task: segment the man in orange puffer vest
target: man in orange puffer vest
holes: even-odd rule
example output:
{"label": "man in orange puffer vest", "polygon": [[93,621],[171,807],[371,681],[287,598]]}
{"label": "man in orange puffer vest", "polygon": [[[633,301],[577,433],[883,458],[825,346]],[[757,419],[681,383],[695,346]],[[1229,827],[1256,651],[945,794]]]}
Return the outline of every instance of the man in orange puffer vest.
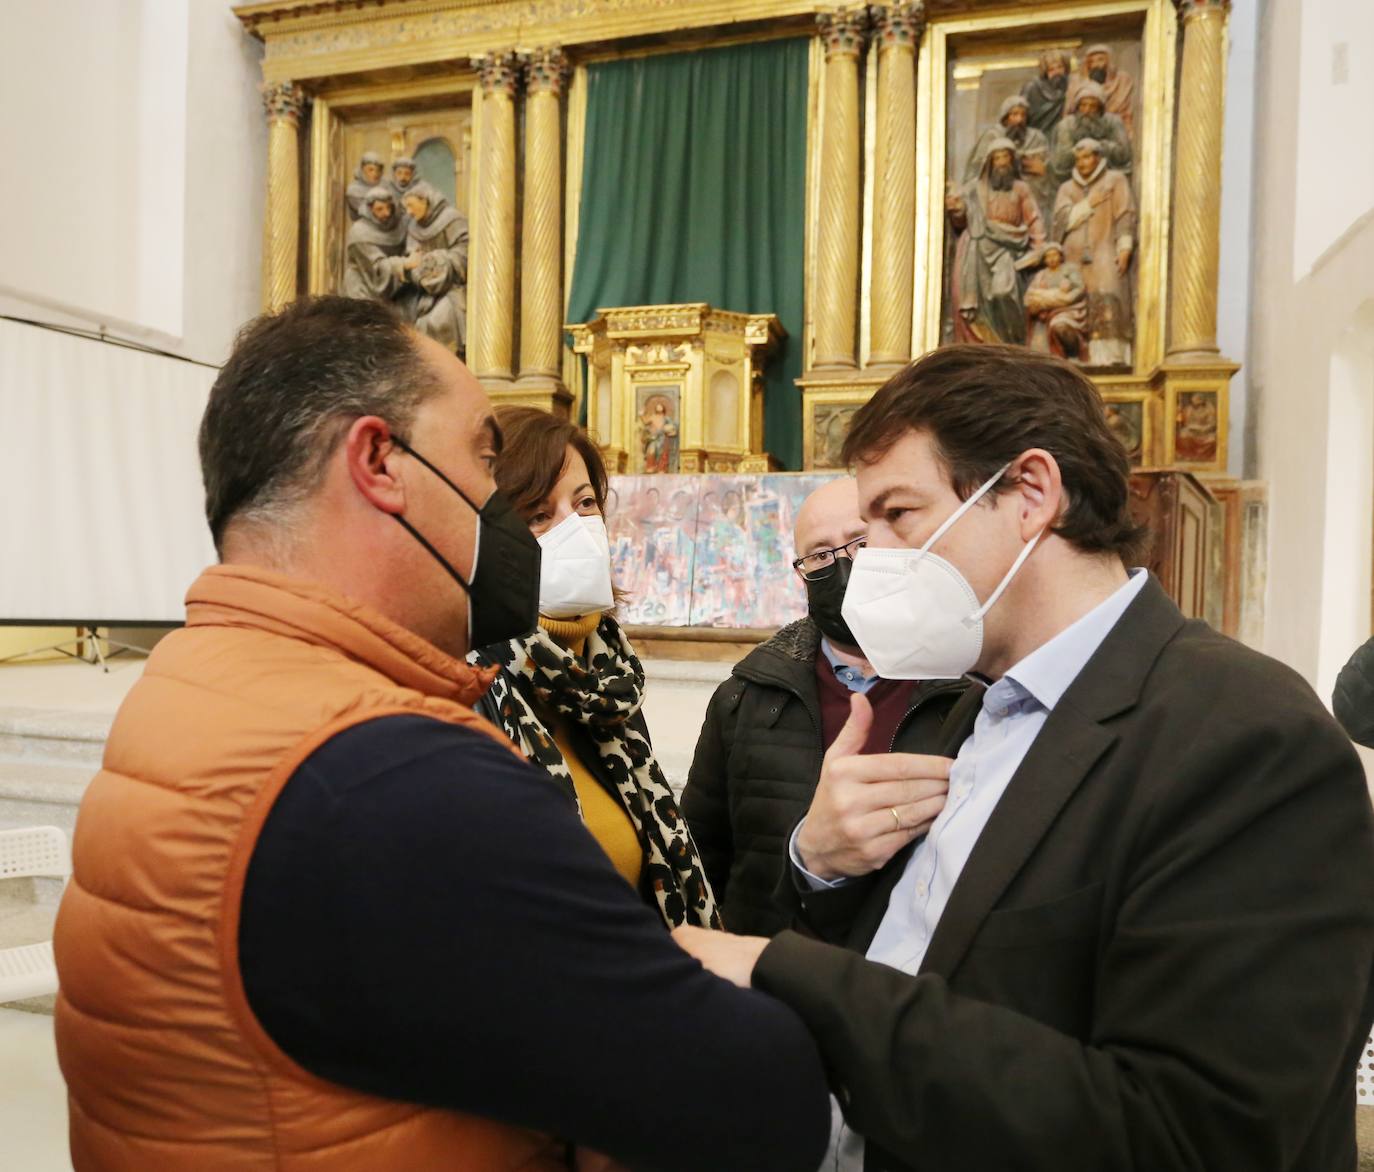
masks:
{"label": "man in orange puffer vest", "polygon": [[161,641],[120,711],[76,824],[73,879],[62,902],[54,941],[62,987],[55,1016],[59,1056],[69,1089],[73,1165],[85,1170],[490,1170],[586,1167],[593,1149],[635,1169],[789,1171],[818,1164],[829,1124],[826,1090],[815,1047],[790,1009],[713,977],[677,948],[583,827],[570,800],[470,709],[490,679],[463,662],[469,646],[524,635],[536,622],[539,546],[493,488],[500,436],[481,386],[453,355],[369,302],[325,297],[297,302],[246,327],[212,391],[200,438],[209,523],[222,559],[189,588],[186,626]]}

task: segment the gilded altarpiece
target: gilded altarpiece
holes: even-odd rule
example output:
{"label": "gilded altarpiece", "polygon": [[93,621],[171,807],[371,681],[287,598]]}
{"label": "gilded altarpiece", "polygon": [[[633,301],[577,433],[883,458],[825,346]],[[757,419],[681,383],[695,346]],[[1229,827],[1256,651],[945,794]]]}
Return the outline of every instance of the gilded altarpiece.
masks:
{"label": "gilded altarpiece", "polygon": [[265,266],[269,305],[290,294],[295,281],[289,222],[300,209],[288,172],[297,157],[305,159],[307,248],[297,289],[339,290],[347,277],[348,191],[369,150],[390,170],[398,159],[412,158],[429,179],[453,171],[446,202],[472,226],[468,260],[469,362],[492,391],[568,410],[573,396],[591,394],[560,335],[577,225],[577,69],[604,56],[683,50],[812,30],[804,395],[804,463],[813,468],[834,465],[845,420],[895,368],[951,339],[1022,341],[1082,364],[1105,394],[1139,464],[1220,473],[1227,464],[1228,383],[1233,368],[1214,341],[1226,0],[1061,0],[1007,7],[975,0],[917,0],[867,5],[740,0],[725,30],[712,0],[559,0],[532,6],[509,0],[388,0],[371,6],[272,0],[238,9],[246,26],[265,41],[273,177]]}
{"label": "gilded altarpiece", "polygon": [[[1237,366],[1216,351],[1215,330],[1225,0],[1119,0],[1108,3],[1043,3],[1007,8],[937,2],[843,7],[817,17],[824,59],[817,138],[819,185],[862,186],[863,225],[857,239],[818,200],[812,265],[833,270],[837,239],[859,263],[860,306],[853,318],[818,303],[812,359],[802,380],[808,467],[834,466],[836,421],[864,401],[905,360],[954,341],[1025,344],[1083,366],[1109,404],[1109,419],[1137,465],[1222,473],[1228,461],[1228,384]],[[905,304],[912,310],[908,327],[896,332],[891,307]],[[845,156],[844,140],[863,143],[862,162]],[[910,251],[910,266],[893,263]]]}
{"label": "gilded altarpiece", "polygon": [[[411,159],[434,190],[436,158],[453,168],[448,206],[471,228],[466,257],[467,361],[493,397],[586,415],[618,467],[656,474],[766,464],[767,436],[756,434],[752,386],[730,401],[731,426],[716,418],[708,384],[689,392],[682,355],[646,342],[636,353],[634,389],[603,416],[612,367],[575,352],[563,324],[577,236],[588,64],[612,56],[680,52],[746,40],[810,34],[804,358],[802,378],[804,468],[836,468],[851,416],[891,374],[929,349],[954,340],[1015,340],[1077,361],[1102,393],[1109,423],[1138,468],[1189,471],[1228,500],[1241,490],[1227,480],[1230,361],[1216,346],[1220,178],[1228,0],[927,0],[866,4],[780,0],[417,0],[266,0],[236,9],[247,29],[266,43],[262,70],[269,131],[268,200],[264,240],[264,303],[271,308],[302,292],[340,289],[347,273],[351,189],[365,195],[364,154],[378,155],[388,181],[398,160]],[[1228,535],[1226,550],[1262,548],[1262,540]],[[1231,613],[1241,571],[1226,555]],[[442,240],[453,269],[459,252],[451,232]],[[395,256],[420,264],[408,239]],[[750,426],[734,428],[746,400]]]}

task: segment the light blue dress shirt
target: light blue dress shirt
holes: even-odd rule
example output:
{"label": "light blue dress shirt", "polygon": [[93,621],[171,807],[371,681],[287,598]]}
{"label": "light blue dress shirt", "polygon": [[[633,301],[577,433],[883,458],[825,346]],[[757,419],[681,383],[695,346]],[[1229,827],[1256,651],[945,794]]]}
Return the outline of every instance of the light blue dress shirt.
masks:
{"label": "light blue dress shirt", "polygon": [[[1146,570],[1135,569],[1125,584],[1079,620],[1016,664],[986,692],[971,735],[965,740],[951,769],[947,802],[923,841],[918,844],[890,896],[888,909],[867,951],[867,958],[911,974],[917,974],[951,893],[986,824],[1050,713],[1149,579]],[[842,1172],[862,1172],[864,1141],[845,1126],[836,1137],[826,1167]],[[801,868],[795,831],[791,843],[792,862],[814,887],[832,886]]]}
{"label": "light blue dress shirt", "polygon": [[836,678],[852,692],[867,693],[881,679],[876,673],[870,676],[864,676],[860,670],[840,660],[829,640],[823,637],[820,644],[821,650],[834,672]]}

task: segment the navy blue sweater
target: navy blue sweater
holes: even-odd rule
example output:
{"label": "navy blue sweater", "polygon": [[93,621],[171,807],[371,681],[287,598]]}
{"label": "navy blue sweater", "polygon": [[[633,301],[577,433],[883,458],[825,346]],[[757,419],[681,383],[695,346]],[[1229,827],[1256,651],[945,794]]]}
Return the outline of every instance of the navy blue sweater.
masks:
{"label": "navy blue sweater", "polygon": [[615,871],[565,795],[545,776],[481,733],[421,716],[389,716],[350,728],[315,751],[286,784],[261,831],[247,874],[240,923],[240,965],[250,1005],[271,1038],[304,1068],[331,1081],[378,1095],[488,1116],[606,1153],[637,1172],[798,1172],[819,1165],[829,1124],[826,1086],[816,1048],[798,1018],[780,1002],[715,978],[673,944],[659,920]]}

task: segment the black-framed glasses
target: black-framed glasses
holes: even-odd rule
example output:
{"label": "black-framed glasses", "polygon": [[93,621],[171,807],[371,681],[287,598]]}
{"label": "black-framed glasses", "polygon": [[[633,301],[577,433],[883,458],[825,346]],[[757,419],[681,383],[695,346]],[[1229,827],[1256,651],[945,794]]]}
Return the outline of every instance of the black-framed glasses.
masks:
{"label": "black-framed glasses", "polygon": [[867,536],[860,536],[838,547],[816,551],[810,554],[794,559],[791,565],[805,578],[814,580],[826,577],[833,568],[837,558],[842,554],[851,559],[857,551],[867,546]]}

